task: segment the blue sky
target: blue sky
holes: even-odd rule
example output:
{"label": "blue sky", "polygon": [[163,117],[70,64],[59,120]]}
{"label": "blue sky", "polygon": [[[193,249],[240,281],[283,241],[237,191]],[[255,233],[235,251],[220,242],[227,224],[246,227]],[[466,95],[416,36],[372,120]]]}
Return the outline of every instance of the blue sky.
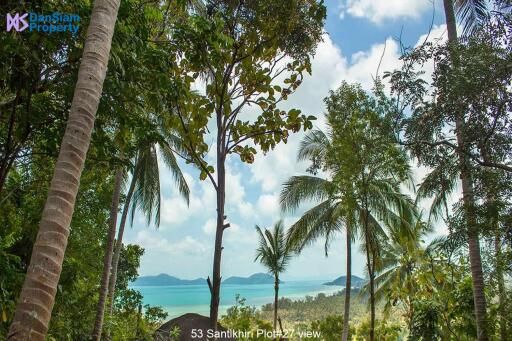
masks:
{"label": "blue sky", "polygon": [[[429,38],[439,38],[445,35],[444,18],[440,0],[435,0],[434,4],[429,0],[327,0],[328,15],[325,29],[324,42],[319,45],[312,66],[313,74],[305,79],[297,92],[284,104],[282,108],[296,108],[319,118],[317,125],[322,127],[323,98],[343,81],[361,83],[364,88],[370,89],[382,55],[381,72],[399,67],[400,46],[396,40],[400,35],[404,46],[413,46],[424,40],[434,15],[434,25]],[[166,273],[183,278],[205,277],[211,274],[215,223],[215,192],[209,181],[199,181],[197,170],[183,164],[183,170],[191,188],[191,200],[190,207],[178,196],[172,182],[170,173],[161,165],[163,202],[160,228],[145,225],[145,219],[137,214],[132,228],[127,228],[125,242],[138,244],[145,248],[140,270],[141,275]],[[266,155],[258,154],[254,164],[250,165],[242,164],[236,155],[230,156],[227,163],[227,214],[231,227],[225,231],[222,265],[222,276],[226,278],[233,275],[245,276],[266,270],[260,265],[253,262],[257,243],[254,226],[269,227],[282,217],[288,227],[300,216],[301,211],[282,216],[278,206],[278,197],[282,183],[291,176],[305,173],[306,164],[296,162],[297,147],[304,134],[299,133]],[[303,279],[332,279],[345,273],[345,236],[341,234],[332,242],[328,258],[324,256],[323,239],[306,249],[299,257],[292,259],[288,270],[283,276],[284,280]],[[364,277],[364,259],[357,244],[353,248],[353,273]],[[417,181],[421,179],[425,171],[416,168]],[[443,233],[443,229],[439,227],[436,233]]]}

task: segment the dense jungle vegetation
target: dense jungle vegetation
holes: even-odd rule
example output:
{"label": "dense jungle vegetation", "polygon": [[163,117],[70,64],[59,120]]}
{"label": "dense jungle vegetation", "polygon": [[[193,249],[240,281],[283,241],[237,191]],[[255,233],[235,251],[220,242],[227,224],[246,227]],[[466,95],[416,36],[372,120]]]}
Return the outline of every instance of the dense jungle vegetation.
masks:
{"label": "dense jungle vegetation", "polygon": [[[210,326],[217,329],[217,321],[231,329],[318,330],[324,340],[511,340],[512,334],[512,18],[510,1],[442,0],[448,39],[402,49],[401,67],[376,78],[373,91],[364,91],[361,85],[344,82],[325,95],[325,127],[312,126],[321,113],[302,113],[301,108],[283,109],[282,105],[302,84],[306,75],[315,72],[310,63],[323,36],[326,8],[321,0],[183,0],[7,1],[1,13],[76,13],[81,19],[78,34],[2,31],[0,41],[0,340],[149,340],[168,315],[159,307],[144,305],[142,295],[128,285],[137,277],[144,248],[123,242],[123,234],[137,212],[145,216],[148,224],[160,225],[162,166],[170,171],[177,191],[187,204],[191,191],[179,165],[194,165],[199,180],[208,182],[215,190],[215,244],[208,284],[211,292]],[[258,309],[245,305],[243,298],[222,317],[219,313],[222,256],[226,206],[227,160],[232,157],[251,166],[257,153],[267,153],[299,132],[305,133],[296,157],[310,166],[306,173],[292,176],[281,186],[280,210],[292,214],[305,205],[308,209],[288,227],[279,219],[268,229],[257,227],[256,257],[274,277],[275,301]],[[280,279],[291,259],[318,240],[325,241],[326,254],[336,234],[346,235],[347,278],[351,279],[353,245],[359,246],[365,257],[366,282],[362,288],[296,302],[279,296]],[[413,183],[413,170],[419,165],[428,171],[420,183]],[[434,224],[446,226],[448,235],[433,238]],[[207,153],[215,154],[215,163],[207,162]],[[425,72],[427,64],[433,67],[432,75]],[[249,106],[256,114],[243,115]]]}

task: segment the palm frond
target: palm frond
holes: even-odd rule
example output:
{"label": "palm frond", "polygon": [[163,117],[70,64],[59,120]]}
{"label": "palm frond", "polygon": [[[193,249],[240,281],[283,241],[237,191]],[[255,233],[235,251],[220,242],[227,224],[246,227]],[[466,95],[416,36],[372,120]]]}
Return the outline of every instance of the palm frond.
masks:
{"label": "palm frond", "polygon": [[135,170],[133,176],[136,177],[136,185],[132,201],[130,221],[132,226],[136,209],[138,208],[143,212],[146,217],[147,224],[150,226],[152,219],[157,227],[160,223],[161,194],[160,189],[160,176],[159,172],[157,151],[154,145],[149,143],[139,149],[137,157]]}
{"label": "palm frond", "polygon": [[488,20],[489,16],[489,10],[487,6],[488,1],[484,0],[455,0],[454,5],[458,16],[463,25],[463,34],[467,36],[472,35],[478,28],[483,23]]}
{"label": "palm frond", "polygon": [[164,162],[169,169],[177,186],[179,192],[189,205],[190,201],[190,190],[182,172],[178,164],[175,156],[169,145],[163,143],[159,144],[160,150],[161,155]]}
{"label": "palm frond", "polygon": [[324,159],[330,144],[330,142],[328,138],[323,131],[319,130],[313,130],[304,137],[300,144],[298,153],[297,157],[298,161],[311,161],[315,159]]}
{"label": "palm frond", "polygon": [[337,209],[337,205],[330,200],[326,200],[307,211],[303,214],[301,218],[290,227],[287,238],[289,243],[294,250],[301,252],[304,247],[313,243],[321,236],[326,236],[331,231],[340,231],[342,227],[342,217]]}
{"label": "palm frond", "polygon": [[455,166],[455,160],[450,159],[445,161],[442,165],[432,170],[423,180],[417,192],[417,200],[434,197],[429,214],[428,221],[436,220],[442,217],[443,211],[447,207],[450,194],[455,190],[458,178],[458,172]]}
{"label": "palm frond", "polygon": [[256,229],[259,239],[258,247],[256,251],[255,261],[258,261],[265,266],[270,273],[273,273],[276,279],[279,277],[279,274],[285,271],[291,257],[291,252],[292,250],[287,243],[286,234],[284,230],[284,222],[281,220],[274,225],[273,231],[266,229],[263,231],[260,227],[256,225]]}
{"label": "palm frond", "polygon": [[285,212],[291,212],[297,209],[301,203],[310,200],[315,201],[319,201],[327,199],[335,186],[330,181],[314,176],[292,176],[283,186],[283,188],[280,194],[280,203],[281,209]]}

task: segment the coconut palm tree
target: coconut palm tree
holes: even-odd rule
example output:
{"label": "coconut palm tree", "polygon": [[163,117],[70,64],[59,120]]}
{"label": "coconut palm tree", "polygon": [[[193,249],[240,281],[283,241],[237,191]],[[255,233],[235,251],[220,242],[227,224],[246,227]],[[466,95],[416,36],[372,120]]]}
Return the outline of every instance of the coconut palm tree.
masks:
{"label": "coconut palm tree", "polygon": [[331,181],[317,177],[311,176],[294,176],[284,184],[280,199],[281,205],[283,211],[293,211],[302,203],[313,199],[321,202],[317,205],[305,212],[301,218],[295,223],[291,227],[288,233],[288,239],[291,246],[295,251],[300,252],[307,246],[311,244],[319,238],[325,237],[325,253],[327,257],[330,246],[330,242],[335,235],[345,230],[346,234],[346,272],[344,318],[343,339],[345,341],[348,339],[348,325],[350,308],[351,268],[351,245],[354,240],[354,236],[357,226],[348,216],[343,202],[339,196],[336,196],[336,187]]}
{"label": "coconut palm tree", "polygon": [[112,252],[114,244],[115,235],[117,224],[117,220],[121,191],[124,175],[124,168],[120,165],[116,172],[113,192],[108,223],[109,227],[108,226],[106,249],[104,257],[103,270],[100,288],[100,292],[96,317],[92,337],[93,335],[93,340],[99,340],[101,335],[106,297],[106,290],[103,289],[108,287],[109,276],[112,257]]}
{"label": "coconut palm tree", "polygon": [[157,228],[160,223],[161,189],[159,167],[158,163],[159,157],[171,172],[179,193],[186,201],[189,205],[189,188],[178,164],[175,154],[178,153],[183,156],[187,153],[180,139],[169,133],[161,132],[156,141],[149,139],[142,140],[139,144],[136,156],[133,161],[133,168],[131,181],[126,196],[112,259],[111,272],[111,277],[108,288],[108,301],[110,314],[112,314],[113,302],[115,298],[115,287],[117,279],[117,270],[122,247],[122,241],[129,211],[131,214],[130,224],[133,225],[134,214],[138,209],[145,214],[148,226],[152,220]]}
{"label": "coconut palm tree", "polygon": [[[487,305],[484,290],[484,282],[479,239],[478,233],[475,229],[474,213],[471,208],[475,202],[473,191],[471,168],[469,161],[465,152],[467,148],[464,136],[464,130],[465,124],[464,113],[457,113],[455,120],[455,127],[458,149],[462,151],[458,153],[459,161],[460,165],[459,169],[462,188],[464,206],[467,212],[468,238],[468,245],[473,285],[473,291],[477,330],[477,336],[479,341],[484,341],[488,340],[487,326]],[[477,13],[479,12],[471,9],[476,9],[485,6],[486,1],[470,0],[456,0],[455,4],[465,20],[465,27],[474,27],[477,23],[477,16],[467,14],[472,12]],[[444,6],[449,43],[456,44],[458,40],[456,25],[456,20],[453,0],[443,0]]]}
{"label": "coconut palm tree", "polygon": [[[357,226],[347,213],[346,207],[341,199],[341,194],[335,184],[331,181],[314,176],[294,176],[284,184],[280,197],[280,203],[283,211],[293,212],[304,202],[311,200],[319,201],[320,203],[306,212],[291,228],[288,235],[289,242],[296,251],[301,252],[303,248],[315,241],[320,237],[326,237],[325,252],[327,257],[331,238],[344,229],[346,233],[346,278],[345,289],[344,322],[342,337],[343,341],[348,340],[350,306],[351,282],[351,245],[353,241]],[[297,160],[302,161],[310,161],[318,167],[318,163],[323,161],[332,145],[329,138],[323,131],[315,130],[305,136],[300,145]]]}
{"label": "coconut palm tree", "polygon": [[[393,177],[397,174],[381,174],[382,178],[375,178],[362,188],[356,182],[328,180],[315,176],[295,176],[285,183],[280,198],[281,206],[284,211],[295,211],[301,203],[314,202],[319,202],[317,205],[305,212],[301,218],[291,226],[288,235],[291,245],[299,251],[307,245],[322,237],[326,238],[325,249],[326,255],[333,236],[344,229],[347,237],[346,253],[347,257],[347,278],[345,296],[343,340],[347,340],[349,325],[351,274],[351,244],[357,234],[361,236],[363,247],[367,255],[367,264],[371,288],[376,267],[379,260],[379,247],[382,240],[386,238],[385,228],[393,229],[404,224],[400,214],[410,217],[415,215],[413,203],[408,197],[400,193],[399,183]],[[322,167],[331,174],[332,179],[346,178],[347,174],[341,171],[340,160],[334,163],[328,160],[329,154],[335,150],[333,146],[332,135],[328,135],[319,130],[315,130],[308,134],[301,143],[298,156],[298,160],[309,160],[314,164],[310,170]],[[370,302],[371,314],[374,321],[375,309],[373,294],[373,290],[370,290]],[[378,169],[373,172],[377,175]]]}
{"label": "coconut palm tree", "polygon": [[47,332],[59,280],[77,193],[81,176],[90,142],[96,114],[106,73],[112,38],[117,17],[120,0],[97,0],[94,4],[88,29],[73,99],[67,124],[45,206],[43,210],[38,233],[14,317],[8,335],[8,340],[44,340]]}
{"label": "coconut palm tree", "polygon": [[287,242],[284,225],[282,219],[274,225],[273,231],[267,229],[263,232],[259,226],[255,226],[259,237],[259,245],[256,254],[255,261],[258,261],[266,267],[269,273],[271,273],[274,277],[274,289],[275,293],[274,300],[274,316],[273,327],[275,332],[277,329],[278,297],[280,279],[280,274],[285,271],[292,256],[292,250]]}
{"label": "coconut palm tree", "polygon": [[[413,299],[416,285],[413,276],[414,271],[421,266],[425,251],[425,249],[422,245],[422,237],[432,231],[428,224],[422,221],[419,216],[410,216],[403,219],[408,222],[400,227],[392,230],[386,242],[381,245],[381,262],[376,274],[375,281],[375,299],[378,301],[389,297],[389,292],[394,290],[398,292],[399,298],[406,307],[406,315],[410,328],[413,317]],[[361,291],[363,293],[369,290],[368,285],[364,285]],[[385,306],[385,310],[390,308],[389,301]],[[402,293],[406,293],[405,297]]]}
{"label": "coconut palm tree", "polygon": [[[93,332],[93,339],[97,340],[101,338],[105,305],[107,301],[110,314],[112,313],[112,302],[115,297],[115,286],[117,278],[117,269],[122,246],[122,240],[130,206],[132,214],[131,218],[132,224],[135,211],[139,208],[146,216],[148,226],[153,221],[157,227],[160,223],[161,190],[158,160],[159,153],[165,165],[170,169],[178,188],[179,193],[189,202],[189,188],[177,162],[173,147],[180,150],[179,139],[169,133],[151,135],[138,141],[136,155],[132,161],[133,166],[132,177],[126,196],[124,207],[119,226],[118,236],[115,245],[110,240],[114,238],[110,234],[106,246],[104,267],[95,322]],[[157,131],[161,129],[154,127]]]}

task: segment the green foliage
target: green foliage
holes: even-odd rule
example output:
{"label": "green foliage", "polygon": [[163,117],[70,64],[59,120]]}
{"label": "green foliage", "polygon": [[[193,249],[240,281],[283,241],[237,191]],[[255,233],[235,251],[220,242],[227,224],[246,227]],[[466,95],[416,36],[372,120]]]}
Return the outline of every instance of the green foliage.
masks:
{"label": "green foliage", "polygon": [[259,313],[255,307],[247,306],[245,302],[246,300],[238,295],[236,297],[236,305],[228,308],[226,315],[221,317],[220,324],[229,330],[240,331],[246,331],[248,335],[252,336],[241,338],[241,340],[267,340],[262,336],[257,336],[257,330],[273,331],[272,324],[262,319]]}
{"label": "green foliage", "polygon": [[[23,281],[58,149],[64,130],[92,5],[90,1],[31,2],[23,4],[11,1],[8,7],[10,11],[27,12],[51,12],[75,13],[81,16],[80,29],[77,36],[65,33],[43,34],[29,32],[2,34],[0,40],[3,47],[0,53],[0,116],[7,115],[8,119],[0,121],[0,141],[2,148],[0,159],[0,220],[4,227],[0,232],[0,265],[2,272],[0,279],[0,338],[5,337]],[[156,17],[161,5],[159,1],[139,2],[141,1],[122,1],[112,45],[110,62],[97,117],[93,138],[81,181],[48,337],[60,340],[86,340],[91,332],[97,303],[108,217],[113,187],[113,171],[120,163],[118,150],[122,147],[126,158],[130,159],[136,150],[133,144],[134,136],[162,136],[161,131],[155,131],[157,108],[146,93],[153,83],[153,73],[167,63],[159,56],[168,50],[150,42],[166,16],[163,12]],[[118,284],[120,295],[119,309],[128,323],[117,331],[134,335],[139,325],[149,332],[162,315],[148,307],[149,315],[140,318],[137,309],[142,298],[129,294],[128,281],[135,279],[143,250],[135,246],[126,246],[121,259]],[[9,118],[15,125],[9,128]],[[114,331],[113,338],[118,337]]]}
{"label": "green foliage", "polygon": [[[378,320],[375,325],[375,339],[381,341],[391,341],[400,340],[403,336],[404,333],[403,328],[400,324],[396,323],[391,323],[386,321]],[[352,338],[353,341],[363,341],[369,339],[370,320],[363,320],[360,324],[356,326],[354,334]]]}
{"label": "green foliage", "polygon": [[[179,47],[180,58],[175,76],[179,81],[173,85],[174,92],[167,96],[169,105],[176,114],[169,119],[187,141],[192,160],[202,171],[200,178],[205,179],[212,174],[213,168],[203,160],[208,148],[205,138],[209,132],[207,125],[210,120],[216,123],[218,160],[224,160],[228,154],[237,153],[243,162],[252,163],[257,152],[253,145],[258,146],[265,153],[281,142],[286,142],[290,133],[311,129],[314,117],[301,114],[300,110],[294,109],[287,111],[278,108],[279,103],[286,100],[302,82],[304,72],[311,72],[310,57],[321,39],[323,22],[326,13],[323,4],[315,1],[295,0],[291,2],[261,1],[236,1],[211,4],[207,13],[194,13],[186,18],[177,19],[172,29],[173,38]],[[190,85],[199,75],[206,82],[205,95],[188,91]],[[251,121],[242,115],[244,109],[252,105],[259,107],[259,112]],[[288,18],[285,22],[277,18]],[[286,78],[281,82],[277,81],[282,77]]]}
{"label": "green foliage", "polygon": [[284,224],[282,220],[279,220],[274,226],[273,230],[269,230],[267,229],[263,232],[259,226],[255,226],[259,237],[259,244],[256,253],[255,261],[259,261],[266,267],[269,272],[273,274],[277,283],[279,283],[279,275],[284,272],[291,258],[291,254],[292,250],[287,242],[284,228]]}
{"label": "green foliage", "polygon": [[439,328],[439,307],[437,307],[433,301],[417,301],[413,303],[414,315],[410,328],[409,335],[409,339],[414,340],[432,341],[441,338],[441,332]]}
{"label": "green foliage", "polygon": [[[340,339],[342,335],[343,327],[343,316],[329,316],[325,318],[326,319],[313,321],[311,324],[311,331],[317,331],[321,333],[322,338],[327,340],[331,340]],[[352,333],[349,329],[349,340],[351,339]]]}

